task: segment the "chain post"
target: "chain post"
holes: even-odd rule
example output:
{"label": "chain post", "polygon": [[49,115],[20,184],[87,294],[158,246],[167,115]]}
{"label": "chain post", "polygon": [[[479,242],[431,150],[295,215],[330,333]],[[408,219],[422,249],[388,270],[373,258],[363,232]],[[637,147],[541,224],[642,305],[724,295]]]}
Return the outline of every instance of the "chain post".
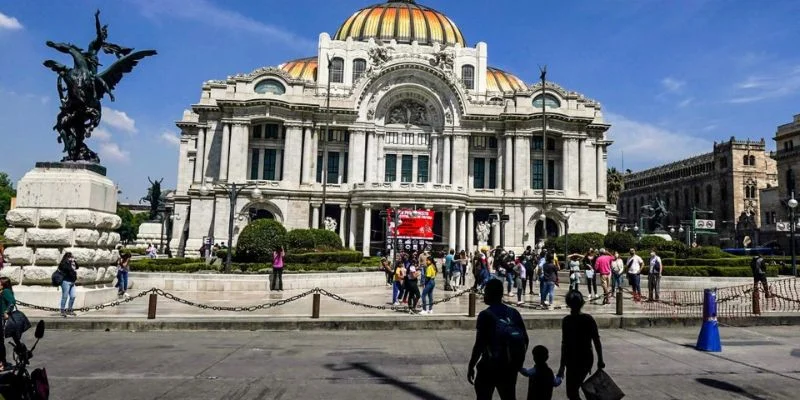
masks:
{"label": "chain post", "polygon": [[158,295],[155,293],[151,293],[149,296],[148,312],[147,319],[156,319],[157,299]]}
{"label": "chain post", "polygon": [[475,292],[470,292],[469,294],[468,313],[468,317],[472,318],[475,317],[476,313],[476,306],[477,296]]}
{"label": "chain post", "polygon": [[318,319],[320,315],[320,306],[321,294],[318,292],[313,293],[312,309],[312,313],[311,318],[314,319]]}
{"label": "chain post", "polygon": [[621,287],[617,287],[616,298],[616,315],[623,315],[623,300],[624,302],[623,295],[623,291]]}
{"label": "chain post", "polygon": [[758,287],[756,283],[752,292],[752,313],[755,315],[761,315],[759,288]]}

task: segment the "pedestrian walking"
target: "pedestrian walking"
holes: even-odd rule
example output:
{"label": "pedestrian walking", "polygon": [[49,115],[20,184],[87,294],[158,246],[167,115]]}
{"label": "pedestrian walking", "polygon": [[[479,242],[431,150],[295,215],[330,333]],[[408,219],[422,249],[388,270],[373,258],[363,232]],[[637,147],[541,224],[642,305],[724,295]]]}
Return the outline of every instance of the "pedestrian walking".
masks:
{"label": "pedestrian walking", "polygon": [[648,301],[656,301],[660,300],[660,282],[663,271],[663,267],[661,258],[656,253],[654,249],[650,254],[650,267],[648,277],[648,290],[649,294]]}
{"label": "pedestrian walking", "polygon": [[641,269],[644,261],[636,253],[635,249],[631,248],[630,251],[630,257],[627,262],[627,270],[629,283],[632,289],[634,301],[637,302],[641,301]]}
{"label": "pedestrian walking", "polygon": [[456,256],[451,264],[450,275],[450,279],[451,281],[450,286],[456,292],[459,288],[463,279],[462,271],[463,267],[462,262],[462,256],[465,257],[463,250],[459,255]]}
{"label": "pedestrian walking", "polygon": [[584,257],[583,261],[584,265],[585,274],[588,296],[589,300],[595,299],[598,295],[597,286],[597,280],[595,268],[596,255],[594,249],[590,249],[588,253]]}
{"label": "pedestrian walking", "polygon": [[625,265],[623,260],[618,252],[614,252],[614,260],[612,261],[611,268],[612,275],[611,278],[611,291],[610,296],[615,298],[615,293],[617,292],[618,288],[622,288],[623,284],[623,273],[625,269]]}
{"label": "pedestrian walking", "polygon": [[594,361],[592,350],[592,343],[597,354],[597,369],[605,369],[602,347],[596,322],[591,315],[582,313],[581,310],[585,302],[581,293],[577,291],[570,291],[566,297],[566,302],[570,310],[570,314],[562,319],[562,327],[561,363],[556,377],[564,379],[566,370],[566,392],[569,400],[580,400],[579,390],[592,368]]}
{"label": "pedestrian walking", "polygon": [[75,316],[73,309],[76,296],[76,290],[75,283],[77,280],[77,269],[79,268],[71,252],[65,252],[58,267],[58,271],[60,271],[63,277],[61,284],[61,292],[60,313],[62,317]]}
{"label": "pedestrian walking", "polygon": [[417,313],[416,309],[420,298],[419,283],[420,271],[416,267],[412,265],[408,271],[408,275],[406,278],[406,292],[408,295],[408,301],[409,311],[412,313]]}
{"label": "pedestrian walking", "polygon": [[580,274],[581,268],[579,260],[581,256],[577,254],[573,254],[569,256],[568,267],[570,282],[569,290],[579,290],[580,282]]}
{"label": "pedestrian walking", "polygon": [[611,265],[613,261],[613,257],[604,249],[602,248],[598,251],[599,255],[595,261],[595,273],[600,276],[602,291],[603,289],[603,300],[602,304],[605,305],[610,303],[610,293]]}
{"label": "pedestrian walking", "polygon": [[432,314],[433,300],[433,292],[435,288],[436,278],[438,270],[434,262],[430,257],[426,260],[427,264],[424,271],[424,286],[422,294],[422,314]]}
{"label": "pedestrian walking", "polygon": [[515,261],[516,257],[514,251],[510,251],[504,255],[504,266],[506,273],[507,293],[510,298],[512,295],[512,286],[514,286],[516,281],[514,272],[515,266]]}
{"label": "pedestrian walking", "polygon": [[282,277],[284,269],[284,261],[285,251],[283,246],[278,246],[273,253],[272,275],[271,278],[271,291],[283,291],[283,286]]}
{"label": "pedestrian walking", "polygon": [[[2,335],[0,335],[0,339],[5,338],[5,328],[11,314],[16,308],[16,303],[11,280],[7,277],[0,277],[0,312],[2,312]],[[11,365],[8,363],[7,358],[6,344],[4,341],[0,346],[0,371],[5,371],[10,369]],[[11,338],[15,347],[20,346],[21,332],[15,331]]]}
{"label": "pedestrian walking", "polygon": [[465,250],[461,250],[459,257],[460,273],[459,282],[457,286],[466,286],[466,276],[468,271],[469,258]]}
{"label": "pedestrian walking", "polygon": [[533,287],[536,274],[534,273],[535,267],[535,256],[533,252],[532,248],[529,244],[523,254],[523,262],[526,268],[529,294],[532,295],[533,293]]}
{"label": "pedestrian walking", "polygon": [[380,261],[381,265],[381,270],[384,271],[386,278],[386,286],[391,286],[393,282],[393,272],[392,263],[386,258],[388,257],[382,257]]}
{"label": "pedestrian walking", "polygon": [[753,258],[751,262],[751,268],[754,280],[754,293],[758,293],[759,289],[759,282],[762,287],[765,294],[766,299],[769,299],[771,296],[768,285],[767,278],[767,273],[764,259],[763,259],[758,252]]}
{"label": "pedestrian walking", "polygon": [[520,371],[521,374],[529,378],[527,400],[552,400],[553,388],[561,385],[561,380],[556,378],[552,370],[547,364],[549,357],[549,352],[547,348],[541,345],[533,347],[532,354],[534,362],[534,367],[529,369],[523,368]]}
{"label": "pedestrian walking", "polygon": [[522,298],[525,293],[527,274],[526,266],[521,262],[518,258],[515,262],[515,266],[514,270],[515,276],[515,284],[517,292],[517,305],[524,305]]}
{"label": "pedestrian walking", "polygon": [[502,302],[504,291],[503,282],[499,280],[490,280],[486,285],[484,297],[484,302],[489,306],[478,315],[476,336],[468,366],[467,379],[474,386],[477,400],[491,400],[496,389],[501,400],[516,400],[516,390],[517,376],[524,363],[525,354],[527,350],[529,339],[521,316],[517,310],[507,306]]}
{"label": "pedestrian walking", "polygon": [[118,297],[130,297],[126,292],[128,287],[128,277],[130,269],[129,263],[131,258],[131,253],[123,253],[118,262],[117,279]]}
{"label": "pedestrian walking", "polygon": [[542,277],[543,289],[541,293],[541,304],[545,307],[552,309],[554,302],[554,292],[555,288],[558,284],[558,269],[554,263],[554,258],[552,254],[547,254],[545,262],[542,268]]}
{"label": "pedestrian walking", "polygon": [[406,269],[401,261],[398,261],[395,265],[393,276],[393,288],[392,305],[396,306],[400,305],[399,304],[398,300],[402,299],[403,290],[403,286],[405,278]]}

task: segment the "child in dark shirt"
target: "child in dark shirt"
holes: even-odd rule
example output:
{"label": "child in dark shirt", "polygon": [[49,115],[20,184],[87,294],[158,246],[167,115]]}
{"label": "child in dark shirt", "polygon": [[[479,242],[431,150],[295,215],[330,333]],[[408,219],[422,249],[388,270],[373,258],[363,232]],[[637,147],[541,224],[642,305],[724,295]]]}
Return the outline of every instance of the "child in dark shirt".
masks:
{"label": "child in dark shirt", "polygon": [[527,400],[552,400],[553,388],[560,385],[561,380],[555,377],[553,372],[547,363],[549,356],[548,348],[538,345],[533,348],[532,353],[535,365],[534,367],[529,369],[523,368],[520,371],[521,374],[529,378],[528,393]]}

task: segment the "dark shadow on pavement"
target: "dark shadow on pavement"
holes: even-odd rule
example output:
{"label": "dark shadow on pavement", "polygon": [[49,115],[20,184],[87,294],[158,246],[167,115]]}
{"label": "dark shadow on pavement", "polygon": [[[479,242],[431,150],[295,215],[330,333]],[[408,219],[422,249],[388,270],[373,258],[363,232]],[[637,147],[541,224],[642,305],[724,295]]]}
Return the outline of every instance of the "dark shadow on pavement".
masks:
{"label": "dark shadow on pavement", "polygon": [[800,358],[800,349],[795,349],[791,352],[791,356]]}
{"label": "dark shadow on pavement", "polygon": [[350,367],[341,368],[330,364],[326,365],[327,368],[333,371],[360,370],[374,378],[379,378],[382,383],[391,385],[406,392],[411,395],[421,399],[432,400],[448,400],[445,398],[437,395],[431,392],[416,386],[412,383],[401,381],[380,371],[369,365],[369,363],[352,362],[348,363]]}
{"label": "dark shadow on pavement", "polygon": [[717,389],[729,392],[738,394],[752,400],[768,400],[764,398],[751,393],[739,386],[726,382],[714,379],[706,378],[697,378],[696,381],[704,385]]}

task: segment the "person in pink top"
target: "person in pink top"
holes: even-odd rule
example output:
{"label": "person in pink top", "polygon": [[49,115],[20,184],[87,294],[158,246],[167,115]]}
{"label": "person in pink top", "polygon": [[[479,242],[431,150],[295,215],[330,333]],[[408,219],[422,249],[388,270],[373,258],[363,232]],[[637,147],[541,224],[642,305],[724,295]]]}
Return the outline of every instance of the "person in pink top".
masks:
{"label": "person in pink top", "polygon": [[610,286],[611,266],[614,259],[605,249],[599,249],[600,256],[596,259],[595,268],[596,273],[600,275],[602,288],[604,293],[603,300],[603,305],[609,304]]}
{"label": "person in pink top", "polygon": [[270,281],[270,290],[275,291],[283,291],[282,277],[284,266],[284,256],[285,252],[283,247],[279,246],[273,253],[272,273]]}

